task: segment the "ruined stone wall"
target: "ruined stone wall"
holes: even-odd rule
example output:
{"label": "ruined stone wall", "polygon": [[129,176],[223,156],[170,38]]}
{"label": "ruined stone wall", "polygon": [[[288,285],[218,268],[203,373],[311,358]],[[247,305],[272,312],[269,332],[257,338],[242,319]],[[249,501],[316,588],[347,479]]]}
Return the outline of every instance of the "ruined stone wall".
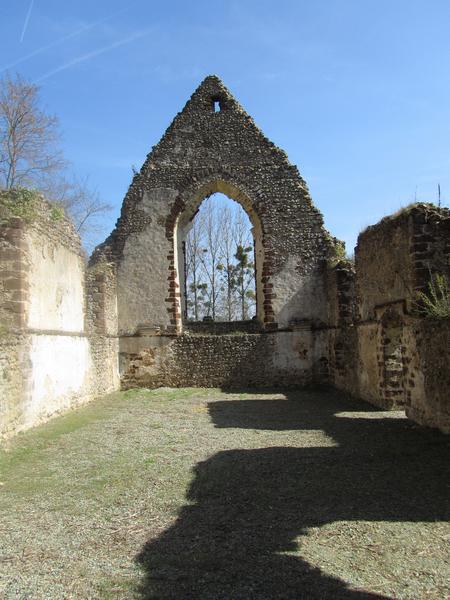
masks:
{"label": "ruined stone wall", "polygon": [[357,376],[358,342],[357,331],[355,327],[356,306],[355,299],[355,271],[353,265],[346,261],[340,261],[334,267],[330,267],[327,272],[328,308],[328,321],[329,375],[330,381],[337,387],[357,394]]}
{"label": "ruined stone wall", "polygon": [[419,368],[415,370],[416,377],[409,382],[410,396],[406,406],[406,413],[409,418],[423,425],[440,428],[444,432],[450,433],[450,321],[441,321],[421,320],[415,324],[413,333],[414,339],[415,361]]}
{"label": "ruined stone wall", "polygon": [[411,220],[405,212],[397,219],[387,219],[382,223],[370,227],[359,235],[357,246],[355,250],[355,266],[357,274],[359,320],[365,321],[375,318],[376,307],[395,302],[401,302],[408,298],[409,306],[414,294],[414,271],[410,245],[412,230]]}
{"label": "ruined stone wall", "polygon": [[216,335],[220,334],[241,333],[259,333],[263,329],[260,323],[256,320],[238,321],[233,321],[229,322],[225,321],[204,321],[194,322],[196,321],[187,322],[184,326],[184,331],[188,333],[207,334],[212,334]]}
{"label": "ruined stone wall", "polygon": [[85,277],[86,272],[85,259],[77,236],[71,223],[56,212],[46,202],[36,199],[35,214],[28,224],[22,219],[11,217],[3,210],[0,231],[0,436],[7,436],[45,420],[52,415],[89,400],[101,393],[118,388],[117,356],[118,348],[117,339],[102,332],[88,331]]}
{"label": "ruined stone wall", "polygon": [[311,328],[298,331],[266,333],[209,334],[184,334],[180,336],[133,336],[120,338],[120,355],[122,383],[123,388],[142,387],[156,388],[161,386],[178,387],[189,386],[239,388],[307,385],[316,381],[316,376],[321,377],[326,359],[326,347],[321,336],[316,337]]}
{"label": "ruined stone wall", "polygon": [[4,433],[13,432],[21,417],[22,406],[25,398],[28,393],[28,383],[31,367],[29,359],[29,338],[21,332],[26,324],[26,312],[28,293],[26,250],[27,250],[23,220],[16,218],[7,218],[0,210],[0,215],[2,223],[0,227],[0,435]]}
{"label": "ruined stone wall", "polygon": [[117,279],[115,265],[104,262],[99,262],[87,269],[86,279],[87,285],[87,311],[86,316],[88,333],[93,334],[117,336]]}
{"label": "ruined stone wall", "polygon": [[[326,380],[328,373],[328,353],[323,348],[327,336],[323,329],[327,322],[326,263],[338,243],[324,230],[322,214],[313,206],[306,184],[295,166],[290,164],[285,153],[268,140],[216,76],[204,80],[146,159],[139,173],[135,175],[124,201],[116,228],[105,242],[95,250],[90,262],[91,270],[103,263],[114,264],[117,284],[117,308],[123,383],[127,385],[146,385],[147,352],[156,356],[152,371],[152,386],[158,381],[165,385],[223,385],[235,372],[238,386],[246,383],[238,365],[243,357],[255,368],[247,368],[248,386],[252,381],[302,384],[320,375]],[[169,336],[183,332],[211,333],[210,325],[182,323],[183,305],[183,269],[181,248],[193,217],[204,199],[215,192],[220,192],[239,202],[247,213],[253,226],[255,245],[257,312],[258,322],[237,327],[251,333],[280,330],[278,337],[228,337],[229,326],[216,324],[213,333],[224,333],[223,339],[198,336],[194,341],[189,336],[176,340]],[[291,342],[301,338],[306,358],[300,359]],[[255,347],[255,359],[250,360],[245,344]],[[298,331],[298,323],[306,324],[307,335]],[[220,111],[214,112],[214,102],[220,104]]]}
{"label": "ruined stone wall", "polygon": [[418,204],[385,218],[377,224],[368,228],[360,234],[355,252],[359,306],[359,318],[363,321],[374,318],[376,309],[386,304],[405,302],[405,311],[410,313],[415,305],[417,291],[425,289],[432,273],[441,273],[450,276],[450,265],[448,259],[450,252],[450,221],[447,208],[440,209],[430,204]]}
{"label": "ruined stone wall", "polygon": [[[148,156],[139,174],[135,176],[124,201],[120,218],[113,233],[94,253],[91,264],[103,259],[117,265],[119,331],[120,335],[133,335],[141,325],[154,326],[166,331],[181,330],[181,270],[179,248],[189,222],[203,199],[214,192],[222,192],[240,203],[247,212],[255,230],[257,281],[257,313],[263,325],[286,327],[294,319],[308,319],[315,322],[325,322],[327,313],[324,264],[335,243],[324,229],[321,213],[313,206],[306,184],[284,153],[265,137],[216,76],[207,77],[174,120],[161,140]],[[221,110],[214,113],[213,100],[219,101]]]}
{"label": "ruined stone wall", "polygon": [[[448,320],[435,322],[421,314],[417,291],[425,291],[433,274],[443,274],[450,282],[450,210],[420,203],[384,219],[376,225],[370,227],[359,236],[355,256],[356,271],[353,276],[338,267],[329,274],[328,285],[331,325],[329,337],[330,378],[337,387],[382,408],[405,408],[407,415],[420,423],[437,427],[449,432],[449,393],[450,352]],[[353,305],[353,318],[349,317],[348,307]]]}

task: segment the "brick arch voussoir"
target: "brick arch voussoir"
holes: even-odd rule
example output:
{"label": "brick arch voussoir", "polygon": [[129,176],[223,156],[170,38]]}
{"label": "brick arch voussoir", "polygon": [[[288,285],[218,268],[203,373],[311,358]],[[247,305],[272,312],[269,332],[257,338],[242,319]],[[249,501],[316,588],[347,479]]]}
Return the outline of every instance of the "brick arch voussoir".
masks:
{"label": "brick arch voussoir", "polygon": [[[254,226],[256,218],[259,228],[264,256],[262,264],[261,280],[263,303],[264,324],[269,325],[274,322],[274,313],[272,301],[275,297],[271,280],[273,273],[273,250],[264,217],[266,211],[260,209],[261,199],[258,191],[250,189],[247,184],[226,171],[208,170],[199,175],[199,173],[191,174],[181,181],[179,186],[180,192],[171,205],[165,226],[166,236],[172,248],[167,257],[169,265],[168,280],[168,295],[166,299],[171,325],[176,328],[177,332],[181,332],[182,324],[180,305],[180,296],[175,255],[175,232],[178,221],[184,212],[190,208],[199,206],[208,195],[218,192],[224,193],[241,205],[248,215]],[[224,189],[221,184],[231,187]],[[242,196],[246,199],[244,202]],[[194,203],[189,206],[190,202]]]}

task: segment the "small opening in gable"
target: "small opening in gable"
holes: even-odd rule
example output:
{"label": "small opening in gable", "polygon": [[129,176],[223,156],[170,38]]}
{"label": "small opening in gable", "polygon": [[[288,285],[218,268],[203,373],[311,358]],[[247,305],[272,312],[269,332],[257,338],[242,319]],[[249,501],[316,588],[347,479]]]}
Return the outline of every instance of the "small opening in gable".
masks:
{"label": "small opening in gable", "polygon": [[213,111],[214,112],[216,113],[221,111],[222,109],[222,103],[220,99],[216,98],[215,97],[212,101]]}

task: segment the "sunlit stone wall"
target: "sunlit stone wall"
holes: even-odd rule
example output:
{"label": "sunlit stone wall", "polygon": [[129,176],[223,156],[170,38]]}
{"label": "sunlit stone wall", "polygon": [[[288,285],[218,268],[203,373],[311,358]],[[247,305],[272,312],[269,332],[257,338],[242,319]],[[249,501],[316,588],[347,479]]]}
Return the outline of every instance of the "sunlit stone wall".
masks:
{"label": "sunlit stone wall", "polygon": [[88,319],[87,300],[92,304],[93,293],[87,295],[85,258],[78,237],[70,221],[59,217],[45,201],[40,201],[35,217],[29,222],[3,214],[0,236],[0,436],[7,436],[46,420],[51,416],[90,400],[95,396],[118,387],[117,353],[118,349],[117,338],[100,330],[92,312]]}

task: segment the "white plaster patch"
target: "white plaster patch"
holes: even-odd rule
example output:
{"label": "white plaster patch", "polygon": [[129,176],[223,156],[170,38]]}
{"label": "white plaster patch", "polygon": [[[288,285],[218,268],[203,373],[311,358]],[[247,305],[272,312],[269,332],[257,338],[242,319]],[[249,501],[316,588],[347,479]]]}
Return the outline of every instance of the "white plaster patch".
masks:
{"label": "white plaster patch", "polygon": [[123,256],[118,272],[118,305],[120,328],[121,332],[134,333],[138,325],[144,323],[163,326],[169,324],[169,316],[167,310],[167,305],[164,301],[168,294],[168,271],[167,254],[172,248],[165,235],[164,228],[148,228],[143,231],[129,236],[125,245]]}
{"label": "white plaster patch", "polygon": [[28,324],[30,328],[37,329],[76,332],[83,331],[84,327],[84,265],[81,257],[60,245],[56,245],[34,232],[29,232],[28,236],[30,260],[29,279],[29,301]]}
{"label": "white plaster patch", "polygon": [[274,345],[273,364],[275,368],[290,371],[310,369],[312,365],[312,351],[313,347],[312,340],[312,336],[310,330],[295,332],[278,332],[274,338]]}
{"label": "white plaster patch", "polygon": [[272,277],[273,290],[277,297],[273,301],[273,307],[275,314],[275,320],[281,326],[287,326],[292,319],[306,319],[319,318],[326,319],[326,310],[325,293],[322,283],[322,279],[315,273],[300,276],[296,268],[298,261],[298,257],[290,256],[287,261],[282,271]]}
{"label": "white plaster patch", "polygon": [[30,400],[24,411],[24,428],[30,427],[54,413],[90,399],[89,393],[93,367],[90,352],[89,342],[87,338],[70,336],[33,335],[31,339],[30,358],[32,369],[30,384]]}

